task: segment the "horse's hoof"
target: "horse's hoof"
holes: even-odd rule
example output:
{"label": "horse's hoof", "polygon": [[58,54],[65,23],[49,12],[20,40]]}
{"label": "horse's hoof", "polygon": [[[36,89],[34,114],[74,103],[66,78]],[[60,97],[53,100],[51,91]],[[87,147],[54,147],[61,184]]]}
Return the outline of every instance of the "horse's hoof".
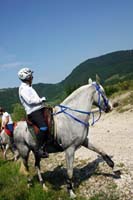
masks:
{"label": "horse's hoof", "polygon": [[46,193],[48,191],[48,187],[44,184],[42,185],[43,187],[43,189]]}
{"label": "horse's hoof", "polygon": [[28,178],[27,183],[27,187],[29,188],[33,186],[32,179],[30,178]]}
{"label": "horse's hoof", "polygon": [[32,183],[28,183],[27,186],[29,188],[30,188],[34,185]]}
{"label": "horse's hoof", "polygon": [[113,171],[115,178],[121,178],[121,171],[120,170],[117,170]]}
{"label": "horse's hoof", "polygon": [[76,194],[72,191],[74,190],[69,190],[69,195],[71,199],[72,199],[76,198]]}

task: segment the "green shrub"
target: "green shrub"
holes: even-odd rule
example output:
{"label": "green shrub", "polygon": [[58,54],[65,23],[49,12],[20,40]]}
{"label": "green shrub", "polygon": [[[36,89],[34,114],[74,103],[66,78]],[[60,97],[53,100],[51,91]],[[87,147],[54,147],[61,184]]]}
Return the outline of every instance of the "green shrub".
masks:
{"label": "green shrub", "polygon": [[105,87],[105,91],[107,96],[110,96],[115,93],[119,91],[117,86],[113,85],[115,86],[109,86]]}
{"label": "green shrub", "polygon": [[23,119],[25,119],[26,115],[25,111],[23,107],[23,106],[18,103],[16,104],[14,104],[13,107],[13,111],[12,115],[13,121],[19,121]]}

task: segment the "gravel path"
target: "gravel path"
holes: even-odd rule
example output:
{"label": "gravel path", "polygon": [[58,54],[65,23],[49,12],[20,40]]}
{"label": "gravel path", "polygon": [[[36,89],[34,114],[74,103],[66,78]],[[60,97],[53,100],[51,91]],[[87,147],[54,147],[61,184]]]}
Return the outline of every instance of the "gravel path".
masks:
{"label": "gravel path", "polygon": [[[130,110],[130,111],[122,113],[116,113],[118,112],[114,111],[111,113],[106,114],[102,115],[101,119],[92,127],[90,127],[89,136],[90,134],[90,142],[97,145],[110,155],[112,155],[114,160],[116,164],[118,163],[122,163],[130,169],[131,173],[133,173],[133,110]],[[87,158],[89,154],[93,159],[96,155],[94,154],[96,153],[90,152],[84,148],[80,148],[76,153],[77,157],[83,156],[81,157]]]}
{"label": "gravel path", "polygon": [[[96,126],[91,127],[89,132],[90,136],[90,142],[97,145],[110,155],[111,155],[113,160],[118,168],[120,169],[122,174],[120,179],[114,179],[114,181],[120,191],[120,199],[122,200],[126,199],[129,200],[133,200],[133,108],[128,111],[123,113],[119,113],[115,111],[112,112],[107,114],[102,115],[101,119],[94,125]],[[76,158],[78,159],[82,158],[83,159],[91,158],[92,161],[97,158],[97,154],[93,152],[89,151],[84,148],[80,148],[76,153]]]}

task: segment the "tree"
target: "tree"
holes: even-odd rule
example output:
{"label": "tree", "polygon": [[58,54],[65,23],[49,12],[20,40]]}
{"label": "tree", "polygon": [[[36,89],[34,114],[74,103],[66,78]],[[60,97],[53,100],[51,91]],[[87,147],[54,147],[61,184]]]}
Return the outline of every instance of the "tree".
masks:
{"label": "tree", "polygon": [[18,121],[22,120],[26,118],[26,114],[24,109],[23,106],[22,106],[18,103],[17,103],[13,105],[13,110],[12,117],[13,121]]}

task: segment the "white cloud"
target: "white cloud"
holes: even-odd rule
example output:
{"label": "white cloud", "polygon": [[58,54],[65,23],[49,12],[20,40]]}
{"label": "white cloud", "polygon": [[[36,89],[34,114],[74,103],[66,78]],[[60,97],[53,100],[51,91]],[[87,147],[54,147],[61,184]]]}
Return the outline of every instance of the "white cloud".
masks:
{"label": "white cloud", "polygon": [[15,61],[17,62],[12,62],[1,64],[0,65],[0,69],[14,69],[26,66],[33,65],[29,62],[19,62]]}
{"label": "white cloud", "polygon": [[19,62],[12,62],[10,63],[0,64],[0,69],[12,68],[16,68],[22,66],[23,64]]}

